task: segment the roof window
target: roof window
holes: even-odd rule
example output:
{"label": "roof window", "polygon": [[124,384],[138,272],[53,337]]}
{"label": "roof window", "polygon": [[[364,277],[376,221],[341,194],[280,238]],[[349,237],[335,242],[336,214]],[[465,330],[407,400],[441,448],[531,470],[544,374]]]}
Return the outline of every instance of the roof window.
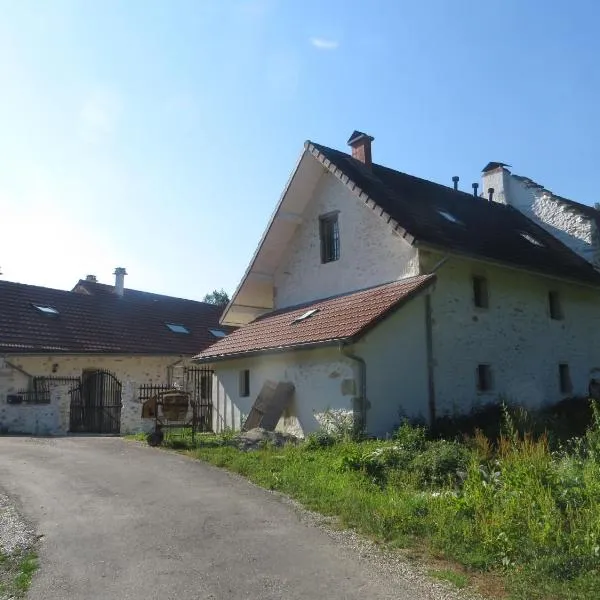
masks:
{"label": "roof window", "polygon": [[295,318],[292,322],[292,324],[303,321],[309,318],[319,311],[319,309],[312,309]]}
{"label": "roof window", "polygon": [[180,333],[189,334],[190,332],[184,325],[180,324],[170,323],[166,323],[166,325],[172,332],[176,333]]}
{"label": "roof window", "polygon": [[456,217],[451,213],[445,210],[439,209],[437,210],[438,214],[440,215],[448,221],[452,223],[457,224],[463,225],[464,224],[461,220]]}
{"label": "roof window", "polygon": [[521,232],[520,235],[526,240],[530,243],[534,245],[539,247],[543,247],[544,245],[543,243],[536,238],[530,234],[526,232]]}
{"label": "roof window", "polygon": [[34,307],[39,311],[44,314],[49,315],[58,315],[59,311],[55,308],[50,306],[33,304]]}
{"label": "roof window", "polygon": [[221,330],[215,329],[209,329],[209,332],[214,336],[218,338],[221,338],[226,337],[227,333]]}

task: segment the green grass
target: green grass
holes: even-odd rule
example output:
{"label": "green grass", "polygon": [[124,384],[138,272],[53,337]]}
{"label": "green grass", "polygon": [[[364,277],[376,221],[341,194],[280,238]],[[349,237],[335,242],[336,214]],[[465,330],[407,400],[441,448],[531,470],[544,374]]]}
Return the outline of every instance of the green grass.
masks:
{"label": "green grass", "polygon": [[12,555],[8,555],[0,553],[0,595],[12,598],[23,598],[30,586],[33,575],[38,567],[38,562],[36,554],[32,552],[16,553]]}
{"label": "green grass", "polygon": [[451,569],[441,569],[437,570],[433,569],[428,571],[429,575],[434,578],[450,582],[456,587],[460,589],[467,587],[469,583],[469,579],[467,575],[458,572]]}

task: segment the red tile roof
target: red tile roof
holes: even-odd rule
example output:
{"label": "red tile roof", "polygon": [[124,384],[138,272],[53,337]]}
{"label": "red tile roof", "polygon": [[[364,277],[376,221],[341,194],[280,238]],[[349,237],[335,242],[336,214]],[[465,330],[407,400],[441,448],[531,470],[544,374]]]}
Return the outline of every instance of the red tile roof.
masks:
{"label": "red tile roof", "polygon": [[[210,329],[228,331],[232,329],[218,325],[223,307],[195,301],[126,289],[123,297],[115,296],[111,286],[86,282],[87,291],[67,291],[4,281],[0,281],[0,353],[101,353],[126,354],[192,355],[214,343],[217,337],[210,333]],[[183,325],[190,333],[176,333],[167,328],[167,323]],[[35,306],[50,307],[56,310],[56,314],[42,312]]]}
{"label": "red tile roof", "polygon": [[[237,330],[197,355],[195,359],[204,362],[243,355],[331,343],[339,341],[352,341],[365,333],[405,301],[432,283],[435,278],[434,274],[408,278],[395,282],[270,313]],[[304,315],[308,315],[303,319],[298,319]]]}

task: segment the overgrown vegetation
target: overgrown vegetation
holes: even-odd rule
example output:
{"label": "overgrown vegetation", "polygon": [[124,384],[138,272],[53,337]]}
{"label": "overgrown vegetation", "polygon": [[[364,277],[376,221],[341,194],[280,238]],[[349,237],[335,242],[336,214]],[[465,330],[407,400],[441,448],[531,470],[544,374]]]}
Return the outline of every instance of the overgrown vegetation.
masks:
{"label": "overgrown vegetation", "polygon": [[7,555],[0,552],[0,599],[22,598],[29,588],[33,574],[37,568],[37,558],[35,554],[31,552],[24,553],[20,552],[11,555]]}
{"label": "overgrown vegetation", "polygon": [[[509,597],[520,599],[596,599],[600,597],[600,413],[596,405],[587,403],[587,429],[578,418],[573,419],[582,434],[569,437],[562,419],[549,413],[542,415],[543,427],[531,415],[504,407],[489,409],[497,417],[496,434],[484,435],[481,430],[446,421],[446,439],[421,427],[403,423],[391,440],[354,440],[331,431],[312,434],[303,444],[282,449],[266,448],[253,452],[241,452],[229,446],[225,436],[206,436],[176,444],[196,457],[243,474],[260,485],[289,494],[309,508],[328,515],[337,515],[344,525],[400,548],[425,544],[434,556],[449,558],[465,566],[468,573],[502,574]],[[464,586],[469,576],[442,568],[433,574]]]}

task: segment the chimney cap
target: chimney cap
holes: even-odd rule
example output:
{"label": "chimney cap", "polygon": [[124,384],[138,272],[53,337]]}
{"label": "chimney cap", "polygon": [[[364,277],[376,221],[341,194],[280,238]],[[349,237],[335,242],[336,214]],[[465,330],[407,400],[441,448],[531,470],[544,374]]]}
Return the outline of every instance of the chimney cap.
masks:
{"label": "chimney cap", "polygon": [[505,163],[492,161],[487,164],[482,170],[483,173],[485,173],[496,169],[502,167],[502,168],[506,167],[510,167],[511,165]]}
{"label": "chimney cap", "polygon": [[85,281],[97,283],[97,278],[96,276],[92,274],[87,274],[89,275],[86,275]]}
{"label": "chimney cap", "polygon": [[114,273],[112,274],[117,275],[127,275],[126,269],[122,267],[116,267]]}
{"label": "chimney cap", "polygon": [[357,142],[362,141],[365,139],[372,142],[375,138],[363,132],[355,130],[348,139],[347,144],[351,146]]}

